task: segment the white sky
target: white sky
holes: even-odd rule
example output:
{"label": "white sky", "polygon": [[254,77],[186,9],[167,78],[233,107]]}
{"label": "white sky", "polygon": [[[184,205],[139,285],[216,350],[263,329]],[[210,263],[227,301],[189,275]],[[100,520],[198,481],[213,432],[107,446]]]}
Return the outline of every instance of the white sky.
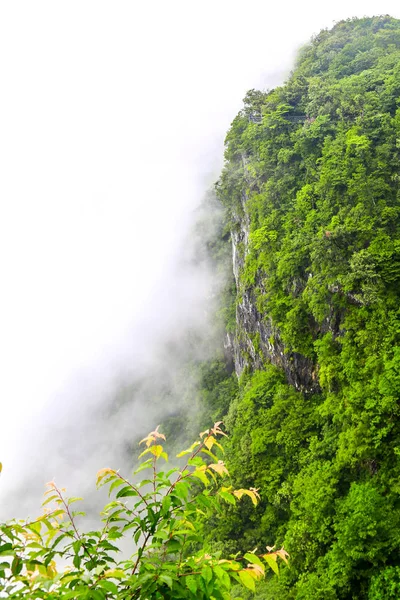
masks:
{"label": "white sky", "polygon": [[[177,256],[193,210],[221,165],[224,135],[248,88],[274,86],[290,68],[297,47],[320,29],[346,17],[389,13],[400,18],[399,0],[339,0],[333,3],[214,0],[126,1],[1,0],[0,7],[0,261],[1,284],[0,297],[0,459],[5,464],[1,487],[22,476],[29,465],[30,448],[23,440],[30,423],[44,408],[67,396],[79,374],[94,378],[99,388],[109,373],[124,368],[133,355],[152,351],[166,325],[177,328],[184,303],[193,302],[196,294],[182,292],[182,282],[174,281]],[[169,301],[159,290],[168,289]],[[40,435],[34,440],[40,450]]]}

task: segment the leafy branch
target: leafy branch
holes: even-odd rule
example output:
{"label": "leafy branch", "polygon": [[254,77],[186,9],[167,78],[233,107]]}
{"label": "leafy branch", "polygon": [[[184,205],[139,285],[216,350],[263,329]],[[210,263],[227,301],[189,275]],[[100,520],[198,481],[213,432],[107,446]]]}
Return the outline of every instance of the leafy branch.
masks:
{"label": "leafy branch", "polygon": [[[278,574],[278,561],[287,562],[288,555],[284,549],[276,550],[269,548],[262,554],[248,553],[241,557],[222,558],[220,553],[212,553],[204,544],[203,526],[207,519],[218,513],[222,503],[235,504],[247,496],[255,506],[260,498],[256,488],[234,490],[231,485],[223,485],[230,472],[218,454],[224,453],[219,438],[226,436],[217,422],[211,429],[201,433],[192,446],[178,454],[178,458],[189,455],[184,468],[173,467],[166,472],[158,466],[161,459],[166,463],[170,460],[161,443],[166,437],[157,428],[141,441],[145,448],[140,455],[140,464],[134,472],[134,483],[111,468],[101,469],[97,475],[97,487],[107,486],[112,498],[102,512],[103,526],[98,531],[79,532],[75,518],[83,513],[72,510],[71,505],[81,498],[66,498],[53,481],[48,486],[43,504],[45,513],[34,522],[11,522],[0,525],[0,587],[8,598],[79,599],[97,600],[138,598],[157,599],[187,598],[192,600],[213,598],[224,600],[229,599],[231,586],[239,584],[254,591],[257,580],[262,579],[268,569]],[[122,539],[132,540],[135,550],[132,555],[117,562],[116,555],[121,554]],[[151,472],[148,478],[137,482],[138,475],[145,471]],[[60,567],[61,559],[68,565]]]}

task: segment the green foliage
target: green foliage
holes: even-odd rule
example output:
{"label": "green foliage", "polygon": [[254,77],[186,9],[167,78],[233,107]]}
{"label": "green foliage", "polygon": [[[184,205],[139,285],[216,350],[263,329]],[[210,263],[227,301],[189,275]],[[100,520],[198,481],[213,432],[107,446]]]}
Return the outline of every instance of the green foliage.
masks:
{"label": "green foliage", "polygon": [[[261,492],[262,500],[253,514],[243,505],[238,513],[228,513],[218,535],[223,548],[235,550],[271,535],[292,553],[292,569],[272,584],[275,596],[305,600],[399,598],[400,540],[399,532],[400,380],[400,105],[400,21],[386,16],[342,21],[330,31],[322,31],[300,53],[294,71],[284,85],[266,93],[250,91],[226,138],[226,164],[216,188],[234,230],[249,223],[249,243],[242,250],[243,263],[239,275],[238,303],[246,292],[260,314],[260,330],[274,331],[283,345],[282,358],[273,343],[264,346],[265,371],[249,373],[248,369],[231,404],[226,424],[231,434],[228,453],[235,485],[246,485],[250,480]],[[292,353],[309,361],[314,387],[291,388],[282,371],[268,364],[271,358],[288,372]],[[236,334],[238,342],[246,335],[260,356],[259,338],[242,323]]]}
{"label": "green foliage", "polygon": [[372,578],[371,585],[368,596],[368,600],[397,600],[400,596],[400,567],[388,567],[382,571],[379,575]]}
{"label": "green foliage", "polygon": [[203,363],[200,367],[200,374],[199,387],[201,398],[201,405],[203,410],[204,420],[209,420],[211,416],[213,420],[220,419],[227,413],[231,399],[236,395],[238,387],[237,379],[235,373],[230,373],[223,360],[215,360]]}
{"label": "green foliage", "polygon": [[[213,428],[202,433],[190,448],[181,452],[177,458],[186,457],[183,468],[158,469],[160,459],[165,464],[169,459],[161,443],[166,437],[156,429],[144,439],[145,448],[139,457],[141,462],[130,481],[113,469],[104,468],[97,474],[97,487],[107,486],[112,499],[104,508],[102,514],[103,526],[98,530],[83,532],[78,529],[77,520],[83,513],[74,509],[80,498],[66,498],[62,489],[50,481],[44,503],[45,514],[32,522],[14,521],[0,525],[0,597],[37,599],[78,598],[89,600],[124,599],[203,599],[230,600],[232,584],[254,591],[257,580],[262,579],[268,569],[278,574],[278,560],[288,561],[285,549],[274,551],[271,547],[257,555],[250,553],[227,559],[221,558],[221,552],[209,553],[204,544],[203,530],[205,521],[222,510],[223,503],[234,507],[241,498],[250,498],[252,505],[257,506],[259,496],[256,489],[234,489],[229,482],[229,474],[224,462],[216,455],[224,450],[217,437],[225,436],[218,421]],[[126,558],[118,558],[123,547],[130,549]],[[137,481],[137,475],[147,471],[145,480]]]}

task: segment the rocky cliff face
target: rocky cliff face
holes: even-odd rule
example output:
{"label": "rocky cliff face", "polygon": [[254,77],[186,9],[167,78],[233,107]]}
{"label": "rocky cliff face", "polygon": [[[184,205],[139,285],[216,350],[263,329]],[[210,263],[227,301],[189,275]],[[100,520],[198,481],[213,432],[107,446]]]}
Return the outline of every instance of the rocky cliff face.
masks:
{"label": "rocky cliff face", "polygon": [[278,331],[267,314],[262,313],[257,309],[255,288],[263,289],[265,281],[257,277],[253,287],[242,289],[240,279],[249,245],[250,220],[246,207],[247,197],[244,191],[241,197],[241,210],[235,213],[235,221],[231,231],[232,247],[233,269],[238,296],[236,308],[236,333],[227,335],[226,342],[226,348],[233,358],[236,373],[239,377],[245,368],[256,369],[263,369],[264,363],[268,362],[283,369],[286,375],[287,381],[298,390],[305,392],[316,392],[319,388],[312,361],[298,353],[287,351]]}

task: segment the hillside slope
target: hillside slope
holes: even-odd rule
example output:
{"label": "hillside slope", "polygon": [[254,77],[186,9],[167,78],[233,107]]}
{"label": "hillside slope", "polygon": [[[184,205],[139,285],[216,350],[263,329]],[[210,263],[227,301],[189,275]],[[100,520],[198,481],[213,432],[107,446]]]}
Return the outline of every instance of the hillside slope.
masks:
{"label": "hillside slope", "polygon": [[400,425],[399,414],[400,380],[400,103],[400,22],[387,16],[340,22],[330,31],[323,31],[300,53],[295,69],[285,85],[268,92],[250,91],[226,138],[226,163],[216,189],[227,211],[231,231],[236,289],[236,328],[227,332],[227,347],[232,354],[241,389],[233,398],[226,422],[231,435],[230,460],[235,479],[242,485],[256,485],[263,500],[256,513],[244,511],[236,518],[227,513],[219,526],[222,545],[233,550],[259,544],[284,543],[292,556],[292,568],[260,592],[260,598],[308,599],[312,600],[400,598]]}

